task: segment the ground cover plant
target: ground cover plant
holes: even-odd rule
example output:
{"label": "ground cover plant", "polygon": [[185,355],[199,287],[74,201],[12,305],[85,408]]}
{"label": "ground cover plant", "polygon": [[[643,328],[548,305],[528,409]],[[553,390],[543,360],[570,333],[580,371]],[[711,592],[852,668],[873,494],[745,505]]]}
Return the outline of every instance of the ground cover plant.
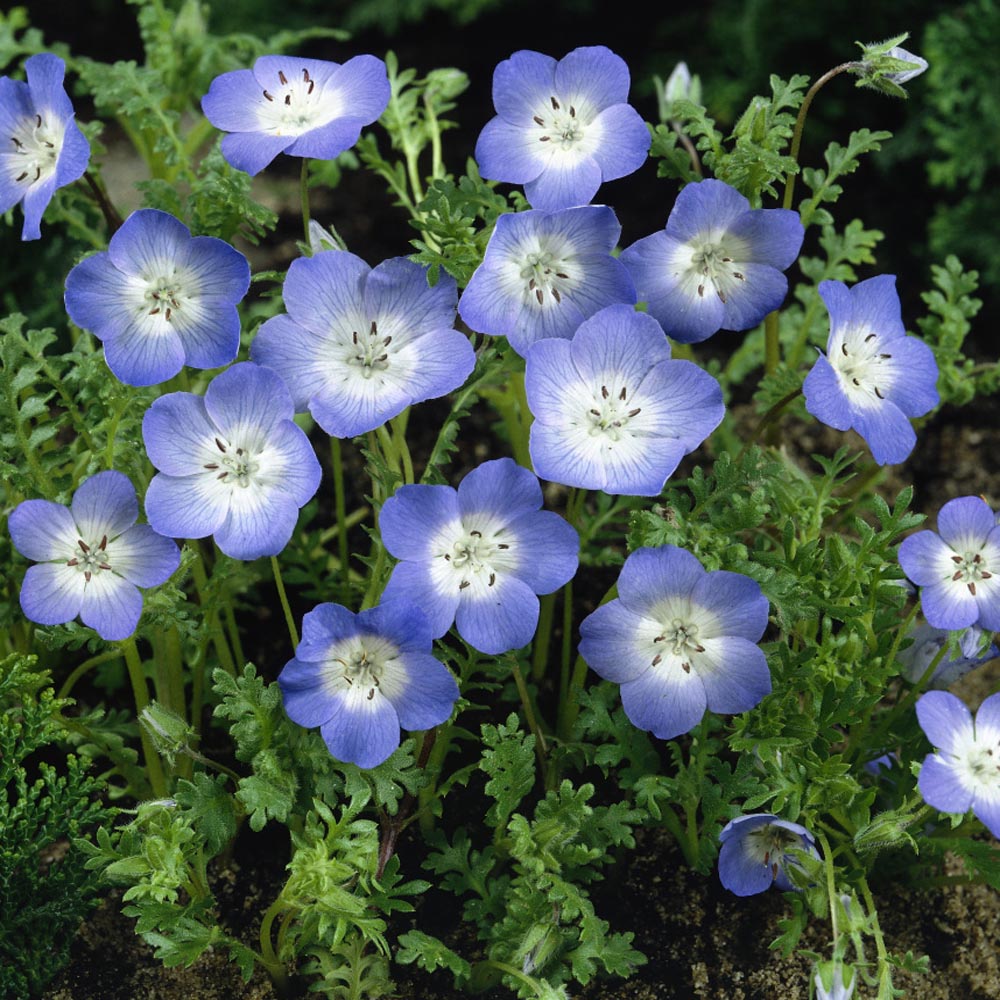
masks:
{"label": "ground cover plant", "polygon": [[[448,164],[442,146],[469,80],[456,68],[417,71],[361,51],[330,29],[216,36],[199,6],[137,2],[146,62],[103,64],[40,36],[20,9],[1,20],[0,205],[24,241],[63,241],[51,326],[36,329],[21,312],[0,319],[0,450],[6,518],[1,671],[4,879],[22,902],[0,915],[0,942],[32,940],[0,974],[11,995],[31,996],[54,971],[53,941],[91,904],[98,885],[121,887],[126,912],[166,966],[189,965],[210,948],[225,951],[247,979],[261,967],[284,996],[389,997],[401,966],[444,971],[458,994],[502,988],[522,998],[565,998],[598,977],[628,979],[646,962],[628,926],[612,926],[595,905],[595,885],[627,863],[641,827],[665,827],[693,872],[741,896],[781,890],[788,910],[775,949],[795,951],[809,922],[829,928],[806,987],[816,997],[897,997],[894,974],[924,970],[927,957],[889,950],[874,899],[879,880],[1000,882],[1000,695],[971,709],[945,687],[996,654],[991,635],[1000,625],[1000,527],[989,497],[953,497],[938,510],[915,510],[912,487],[884,500],[879,477],[912,454],[927,418],[1000,389],[1000,368],[964,356],[978,276],[950,256],[925,275],[880,273],[876,247],[892,237],[843,214],[840,197],[860,163],[892,138],[863,126],[829,144],[821,166],[799,162],[810,107],[831,88],[868,87],[904,99],[928,66],[903,35],[862,45],[835,67],[768,81],[727,134],[716,126],[686,65],[658,84],[659,120],[647,124],[631,102],[629,66],[606,45],[513,53],[493,70],[494,117],[482,121],[473,157]],[[311,218],[311,200],[350,170],[369,170],[413,229],[398,257],[367,261],[341,239],[338,217]],[[287,829],[284,879],[254,918],[254,940],[230,932],[213,893],[212,871],[264,830]],[[251,180],[292,160],[300,173],[299,243],[286,268],[253,269],[243,251],[275,239],[278,216],[256,199]],[[604,185],[653,167],[664,195],[646,236],[627,244]],[[126,138],[146,170],[133,213],[100,168],[110,132]],[[430,934],[421,902],[434,894],[456,913],[453,936]],[[72,842],[64,861],[25,878],[25,859],[59,837]],[[806,456],[787,446],[797,427],[824,425],[832,449]],[[298,55],[317,36],[336,41],[340,61]]]}

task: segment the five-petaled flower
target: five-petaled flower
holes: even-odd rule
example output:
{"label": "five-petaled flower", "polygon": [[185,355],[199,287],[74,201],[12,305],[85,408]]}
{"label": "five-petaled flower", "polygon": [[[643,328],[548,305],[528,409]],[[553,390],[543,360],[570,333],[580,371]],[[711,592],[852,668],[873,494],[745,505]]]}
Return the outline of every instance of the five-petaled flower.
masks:
{"label": "five-petaled flower", "polygon": [[459,694],[457,683],[444,665],[431,654],[433,633],[423,612],[408,601],[387,602],[356,614],[337,604],[321,604],[303,617],[302,639],[292,660],[281,670],[278,680],[288,718],[305,727],[319,727],[332,756],[367,769],[384,762],[400,744],[400,727],[410,731],[425,730],[448,720]]}
{"label": "five-petaled flower", "polygon": [[924,616],[934,628],[953,630],[976,625],[992,631],[1000,630],[1000,527],[992,510],[982,498],[969,496],[949,500],[938,513],[938,531],[923,530],[905,539],[899,547],[899,563],[908,578],[921,588],[921,603]]}
{"label": "five-petaled flower", "polygon": [[23,219],[22,240],[40,239],[40,220],[56,189],[77,180],[86,172],[90,154],[90,145],[74,120],[74,110],[64,87],[65,62],[53,54],[39,53],[25,60],[26,82],[0,77],[0,214],[22,202]]}
{"label": "five-petaled flower", "polygon": [[552,593],[572,578],[577,568],[579,541],[576,531],[556,513],[540,510],[543,497],[537,477],[508,458],[485,462],[470,472],[456,489],[438,485],[405,485],[384,503],[379,520],[383,543],[390,554],[401,560],[394,570],[382,599],[410,599],[427,613],[434,637],[442,636],[454,622],[461,637],[482,653],[497,654],[526,645],[533,637],[539,616],[538,595]]}
{"label": "five-petaled flower", "polygon": [[918,788],[927,804],[943,812],[965,814],[970,809],[995,837],[1000,837],[1000,692],[982,701],[974,720],[969,710],[959,698],[949,692],[931,690],[917,701],[916,712],[921,728],[938,751],[925,757],[918,779]]}
{"label": "five-petaled flower", "polygon": [[923,416],[940,402],[936,387],[938,369],[932,350],[919,339],[907,336],[901,318],[901,309],[893,275],[880,275],[858,283],[850,289],[840,281],[822,281],[818,291],[829,312],[831,327],[826,356],[821,354],[802,385],[807,410],[821,421],[838,430],[854,429],[867,443],[877,464],[894,464],[906,460],[917,440],[909,418]]}
{"label": "five-petaled flower", "polygon": [[618,597],[597,609],[581,623],[580,655],[604,679],[620,684],[623,707],[632,724],[665,740],[693,730],[708,709],[718,713],[739,713],[755,707],[772,688],[766,657],[757,644],[767,626],[769,602],[753,579],[730,571],[707,572],[695,556],[685,550],[670,545],[635,550],[625,561],[618,582]]}
{"label": "five-petaled flower", "polygon": [[604,46],[577,48],[560,60],[529,50],[520,50],[496,67],[493,82],[493,100],[498,115],[485,125],[476,145],[475,158],[485,178],[523,185],[532,207],[549,211],[590,203],[602,182],[626,176],[642,166],[650,146],[650,134],[639,114],[627,103],[630,78],[625,61]]}
{"label": "five-petaled flower", "polygon": [[224,241],[209,236],[192,237],[186,226],[166,212],[144,208],[131,214],[110,241],[108,250],[87,258],[73,268],[66,279],[65,305],[71,320],[103,341],[106,361],[113,374],[126,384],[141,386],[161,383],[175,376],[185,364],[206,370],[232,363],[239,350],[240,324],[237,306],[250,285],[250,267],[245,257]]}
{"label": "five-petaled flower", "polygon": [[541,478],[571,486],[617,494],[657,496],[683,456],[698,446],[720,423],[724,414],[722,390],[714,378],[689,361],[671,359],[669,342],[655,319],[626,305],[611,305],[582,323],[572,340],[548,339],[536,343],[527,354],[525,384],[528,406],[535,418],[530,430],[529,447],[534,469]]}
{"label": "five-petaled flower", "polygon": [[143,608],[139,587],[148,588],[165,582],[179,566],[180,553],[174,541],[155,532],[150,526],[137,524],[138,504],[134,486],[125,475],[114,470],[97,473],[79,485],[69,507],[42,499],[25,500],[10,514],[9,529],[15,549],[38,564],[28,568],[20,592],[21,608],[29,619],[43,625],[63,624],[79,616],[85,625],[94,628],[103,639],[113,641],[126,639],[134,632]]}
{"label": "five-petaled flower", "polygon": [[155,400],[143,418],[143,436],[150,460],[159,471],[148,487],[145,503],[149,523],[162,534],[182,538],[199,538],[213,535],[221,551],[235,558],[248,560],[279,553],[289,541],[302,506],[316,493],[322,471],[306,435],[293,421],[294,409],[287,389],[277,373],[250,363],[240,363],[224,371],[211,382],[203,398],[188,392],[170,393]]}
{"label": "five-petaled flower", "polygon": [[783,209],[751,209],[747,199],[726,183],[711,179],[687,185],[678,195],[664,230],[637,241],[622,252],[620,259],[633,276],[639,299],[647,302],[648,310],[674,339],[686,343],[703,341],[721,329],[740,331],[755,327],[767,314],[781,305],[787,292],[787,280],[783,273],[796,259],[805,234],[798,213]]}
{"label": "five-petaled flower", "polygon": [[550,213],[536,210],[500,215],[481,264],[474,273],[458,304],[462,320],[477,332],[507,337],[515,351],[524,357],[533,343],[546,338],[571,338],[581,322],[609,304],[636,302],[635,288],[625,267],[611,255],[622,229],[612,209],[606,206],[581,206]]}
{"label": "five-petaled flower", "polygon": [[356,143],[362,128],[378,119],[389,103],[390,89],[385,62],[371,55],[359,55],[342,64],[287,55],[259,56],[252,69],[230,71],[215,78],[201,104],[208,121],[227,134],[222,138],[222,155],[231,165],[254,176],[280,153],[307,158],[332,159]]}
{"label": "five-petaled flower", "polygon": [[442,272],[435,287],[428,286],[426,268],[403,258],[388,259],[373,269],[361,259],[345,251],[326,251],[292,261],[282,293],[289,314],[272,317],[262,325],[251,347],[251,360],[279,372],[290,390],[297,411],[309,410],[323,429],[336,438],[352,437],[375,429],[413,403],[441,396],[459,387],[474,369],[475,355],[467,336],[454,329],[457,294],[455,279]]}
{"label": "five-petaled flower", "polygon": [[724,887],[738,896],[749,896],[765,891],[773,884],[782,891],[795,890],[796,886],[788,874],[789,869],[802,867],[795,851],[802,851],[815,858],[819,857],[814,837],[805,827],[770,814],[749,814],[732,819],[720,833],[721,848],[718,861],[719,877]]}

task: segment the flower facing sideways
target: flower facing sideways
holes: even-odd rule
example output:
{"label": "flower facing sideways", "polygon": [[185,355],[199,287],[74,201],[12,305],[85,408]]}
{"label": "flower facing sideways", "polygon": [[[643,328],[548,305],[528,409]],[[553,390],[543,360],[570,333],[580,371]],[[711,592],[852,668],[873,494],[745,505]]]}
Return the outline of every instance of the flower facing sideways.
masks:
{"label": "flower facing sideways", "polygon": [[765,891],[773,884],[781,891],[790,891],[796,888],[788,873],[789,869],[800,867],[794,852],[798,849],[818,859],[814,836],[804,827],[771,814],[751,814],[732,819],[720,833],[721,848],[718,863],[720,880],[725,888],[739,896],[749,896]]}
{"label": "flower facing sideways", "polygon": [[446,667],[431,654],[433,638],[428,621],[418,608],[406,601],[388,602],[356,614],[337,604],[321,604],[304,616],[301,642],[278,678],[287,715],[303,727],[318,727],[333,757],[367,768],[375,767],[389,757],[400,744],[400,727],[411,731],[425,730],[448,720],[459,695],[458,686]]}
{"label": "flower facing sideways", "polygon": [[813,980],[816,991],[816,1000],[851,1000],[854,992],[857,977],[853,968],[847,967],[849,972],[849,979],[845,979],[845,967],[840,961],[828,961],[819,964],[815,971]]}
{"label": "flower facing sideways", "polygon": [[822,281],[818,291],[830,314],[830,333],[826,356],[821,354],[802,385],[807,410],[824,423],[840,431],[853,429],[866,441],[877,464],[895,464],[906,460],[917,440],[909,419],[924,415],[940,402],[936,387],[938,369],[932,350],[920,340],[905,335],[894,275],[880,275],[858,283],[849,289],[842,281]]}
{"label": "flower facing sideways", "polygon": [[221,551],[234,558],[247,560],[279,553],[290,539],[301,507],[316,493],[322,473],[306,434],[292,421],[294,412],[287,388],[275,373],[250,363],[238,363],[211,381],[203,398],[188,392],[171,393],[156,399],[143,418],[143,436],[150,459],[159,472],[152,480],[145,496],[148,520],[160,534],[182,538],[201,538],[212,534]]}
{"label": "flower facing sideways", "polygon": [[938,531],[924,530],[905,538],[899,549],[899,561],[904,572],[911,581],[922,588],[920,598],[924,616],[930,625],[940,629],[957,630],[976,625],[991,631],[1000,630],[1000,527],[990,506],[980,498],[970,496],[949,500],[938,513]]}
{"label": "flower facing sideways", "polygon": [[496,67],[493,82],[493,100],[498,115],[485,125],[476,145],[475,158],[485,178],[523,185],[531,207],[549,211],[590,203],[602,182],[630,175],[643,164],[650,146],[650,134],[641,117],[627,102],[630,80],[628,68],[622,59],[604,46],[578,47],[559,61],[538,52],[521,49]]}
{"label": "flower facing sideways", "polygon": [[28,568],[20,593],[21,608],[29,619],[43,625],[63,624],[79,616],[85,625],[94,628],[105,641],[125,640],[134,632],[143,607],[139,587],[148,588],[165,582],[179,566],[180,553],[175,543],[146,525],[137,525],[138,506],[135,488],[125,475],[114,470],[95,474],[81,484],[68,507],[43,499],[24,500],[10,515],[9,528],[13,544],[20,553],[38,564]]}
{"label": "flower facing sideways", "polygon": [[685,550],[667,545],[656,548],[639,548],[627,557],[618,580],[618,598],[603,605],[581,622],[580,655],[602,678],[621,685],[621,698],[626,715],[635,726],[667,740],[694,729],[707,710],[719,713],[739,713],[755,707],[772,688],[766,657],[757,644],[767,626],[769,603],[754,579],[728,571],[707,572],[695,556]]}
{"label": "flower facing sideways", "polygon": [[90,145],[74,120],[74,111],[64,86],[65,62],[52,54],[43,53],[30,56],[25,62],[26,82],[0,77],[0,213],[5,212],[18,203],[22,204],[23,217],[22,240],[40,239],[40,220],[56,189],[79,179],[86,171],[90,154]]}
{"label": "flower facing sideways", "polygon": [[429,617],[433,637],[443,636],[454,622],[461,637],[481,653],[496,654],[527,645],[534,634],[539,614],[538,595],[552,593],[572,578],[577,568],[579,541],[576,531],[556,513],[541,510],[542,492],[537,477],[508,458],[485,462],[466,475],[457,490],[442,485],[405,485],[384,503],[379,520],[383,543],[390,554],[399,559],[384,593],[383,600],[408,599],[419,605]]}
{"label": "flower facing sideways", "polygon": [[974,720],[969,710],[959,698],[948,692],[931,690],[917,701],[916,712],[920,725],[937,752],[926,756],[918,778],[918,788],[926,803],[943,812],[963,814],[970,809],[995,837],[1000,837],[1000,693],[991,695],[981,704]]}
{"label": "flower facing sideways", "polygon": [[227,72],[215,78],[201,104],[206,117],[214,126],[230,134],[223,136],[221,148],[224,158],[233,166],[254,176],[280,154],[331,160],[357,142],[362,127],[376,121],[388,105],[390,89],[385,62],[370,55],[359,55],[342,64],[287,55],[269,55],[258,58],[252,68]]}
{"label": "flower facing sideways", "polygon": [[[984,630],[973,626],[962,631],[959,637],[959,656],[953,659],[950,653],[945,653],[939,660],[927,685],[931,689],[945,689],[967,673],[1000,655],[1000,650],[990,642],[984,650]],[[925,622],[909,630],[907,637],[913,640],[913,644],[897,654],[897,658],[903,669],[903,675],[912,683],[917,683],[941,652],[949,637],[949,630],[936,628]]]}
{"label": "flower facing sideways", "polygon": [[65,305],[75,325],[93,332],[104,344],[105,358],[113,374],[126,384],[141,386],[161,383],[175,376],[184,365],[205,369],[220,367],[234,361],[239,350],[240,324],[237,307],[250,285],[250,267],[245,257],[224,241],[210,236],[192,237],[188,228],[168,213],[149,208],[133,212],[111,239],[108,250],[84,259],[67,275]]}

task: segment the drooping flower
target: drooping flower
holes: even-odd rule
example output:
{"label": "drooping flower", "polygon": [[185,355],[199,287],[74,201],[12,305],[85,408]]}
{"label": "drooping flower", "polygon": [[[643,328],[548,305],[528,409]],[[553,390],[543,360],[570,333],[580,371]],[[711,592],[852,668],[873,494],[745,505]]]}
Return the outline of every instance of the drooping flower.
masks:
{"label": "drooping flower", "polygon": [[529,447],[535,472],[544,479],[584,489],[599,489],[612,494],[657,496],[683,456],[698,446],[719,425],[725,412],[719,382],[689,361],[671,360],[669,343],[657,321],[627,305],[611,305],[584,321],[571,341],[552,339],[537,342],[527,354],[525,384],[528,406],[535,418],[530,430]]}
{"label": "drooping flower", "polygon": [[643,164],[651,144],[650,134],[639,114],[627,103],[630,78],[625,61],[604,46],[578,47],[559,61],[535,51],[520,50],[497,66],[493,80],[493,100],[498,115],[485,125],[476,145],[475,158],[483,177],[525,186],[526,197],[534,208],[551,211],[589,203],[603,182],[631,174]]}
{"label": "drooping flower", "polygon": [[23,214],[22,240],[40,239],[40,220],[56,189],[77,180],[86,172],[90,154],[90,145],[74,120],[74,110],[64,87],[65,63],[55,55],[41,52],[25,60],[26,82],[0,77],[0,214],[21,202]]}
{"label": "drooping flower", "polygon": [[146,496],[146,511],[151,525],[162,534],[182,538],[201,538],[212,534],[221,551],[235,558],[247,560],[280,553],[292,535],[300,508],[316,493],[322,471],[305,433],[292,421],[294,410],[287,388],[276,373],[247,362],[227,368],[210,383],[204,397],[186,392],[171,393],[156,399],[143,418],[143,436],[150,459],[159,472],[151,481]]}
{"label": "drooping flower", "polygon": [[459,312],[464,322],[477,332],[507,337],[515,351],[524,357],[533,344],[544,338],[571,338],[581,322],[609,304],[636,302],[635,288],[625,267],[611,255],[622,229],[612,209],[606,206],[582,206],[555,212],[530,211],[500,215],[487,246],[483,262],[474,273],[459,302]]}
{"label": "drooping flower", "polygon": [[937,752],[926,756],[918,778],[918,788],[926,803],[942,812],[965,813],[970,809],[995,837],[1000,837],[1000,693],[991,695],[980,706],[974,720],[969,710],[959,698],[949,692],[931,690],[918,700],[916,710],[919,724]]}
{"label": "drooping flower", "polygon": [[813,979],[816,991],[816,1000],[851,1000],[856,982],[856,971],[848,965],[849,977],[846,981],[844,975],[845,967],[841,961],[830,961],[821,963],[817,966]]}
{"label": "drooping flower", "polygon": [[108,250],[85,259],[71,270],[66,280],[65,306],[73,322],[103,340],[106,361],[113,374],[124,383],[139,386],[162,383],[177,374],[184,365],[205,369],[220,367],[235,360],[240,343],[240,322],[236,306],[250,286],[250,267],[245,257],[224,241],[208,236],[192,237],[188,228],[170,214],[155,209],[142,209],[132,213],[111,239]]}
{"label": "drooping flower", "polygon": [[403,258],[390,259],[372,269],[363,260],[345,251],[326,251],[291,263],[283,290],[287,314],[271,318],[262,325],[251,347],[251,360],[279,372],[290,389],[297,413],[308,409],[327,433],[338,438],[355,436],[376,428],[411,404],[443,395],[459,387],[472,371],[476,360],[468,337],[454,329],[457,293],[455,280],[443,272],[434,288],[427,284],[427,269]]}
{"label": "drooping flower", "polygon": [[540,510],[543,498],[537,477],[508,458],[485,462],[470,472],[456,489],[437,485],[405,485],[384,503],[379,520],[383,544],[401,562],[395,567],[382,599],[408,599],[419,605],[429,618],[433,636],[443,636],[454,622],[460,636],[480,652],[496,654],[527,645],[536,630],[539,612],[538,595],[552,593],[572,578],[577,568],[579,540],[576,531],[556,513]]}
{"label": "drooping flower", "polygon": [[362,128],[378,119],[388,105],[390,89],[385,62],[371,55],[359,55],[342,64],[287,55],[259,56],[252,69],[230,71],[215,78],[202,101],[202,109],[212,125],[229,134],[222,138],[222,155],[233,166],[254,176],[279,154],[331,160],[356,143]]}
{"label": "drooping flower", "polygon": [[[991,643],[983,650],[984,631],[975,625],[964,630],[959,638],[960,655],[955,659],[947,652],[939,661],[928,683],[929,689],[945,689],[970,671],[986,663],[1000,655],[1000,650]],[[903,667],[903,675],[912,683],[919,681],[947,642],[950,631],[924,623],[912,628],[908,635],[913,641],[912,645],[898,653],[897,659]]]}
{"label": "drooping flower", "polygon": [[921,74],[928,68],[928,61],[904,48],[899,44],[909,36],[905,33],[879,43],[857,43],[862,49],[861,59],[850,66],[849,72],[859,77],[856,86],[869,87],[889,95],[905,99],[908,95],[904,86],[908,81]]}
{"label": "drooping flower", "polygon": [[821,354],[802,385],[807,410],[822,422],[840,431],[854,429],[866,442],[879,465],[901,463],[910,453],[917,439],[909,419],[924,415],[940,402],[936,387],[938,369],[932,350],[919,339],[905,335],[894,275],[881,275],[859,282],[850,289],[840,281],[822,281],[818,291],[829,312],[831,327],[826,356]]}
{"label": "drooping flower", "polygon": [[707,572],[695,556],[683,549],[668,545],[634,550],[626,559],[618,581],[618,597],[597,609],[581,623],[580,655],[602,678],[621,685],[622,707],[633,725],[668,740],[694,729],[707,709],[717,713],[740,713],[755,707],[772,688],[766,657],[757,644],[767,625],[769,603],[756,582],[745,575],[726,571]]}
{"label": "drooping flower", "polygon": [[805,234],[797,212],[783,209],[751,209],[748,200],[726,183],[710,179],[688,185],[679,193],[664,230],[637,241],[622,252],[620,259],[633,276],[639,299],[647,302],[649,311],[675,340],[686,343],[703,341],[721,329],[739,331],[752,328],[784,301],[788,282],[783,272],[795,261]]}
{"label": "drooping flower", "polygon": [[923,530],[905,539],[899,547],[899,561],[904,572],[921,590],[921,603],[924,616],[932,627],[951,630],[967,628],[974,625],[993,631],[1000,629],[1000,527],[990,506],[982,498],[969,496],[949,500],[938,513],[938,531]]}
{"label": "drooping flower", "polygon": [[814,836],[804,827],[771,814],[749,814],[732,819],[720,833],[721,848],[718,863],[720,880],[725,888],[741,897],[753,895],[767,890],[772,884],[782,891],[790,891],[797,888],[788,874],[789,868],[800,868],[800,863],[793,851],[800,850],[818,859]]}
{"label": "drooping flower", "polygon": [[448,720],[459,694],[458,685],[446,667],[431,654],[433,635],[424,613],[409,601],[386,602],[356,614],[337,604],[321,604],[303,617],[302,639],[294,656],[277,677],[288,717],[303,727],[321,727],[321,733],[333,757],[372,769],[389,757],[400,744],[400,728],[412,731],[425,730]]}
{"label": "drooping flower", "polygon": [[27,618],[42,625],[64,624],[79,616],[85,625],[93,628],[107,641],[126,640],[134,631],[141,615],[142,597],[138,588],[150,588],[166,581],[179,566],[180,553],[175,543],[146,525],[137,525],[138,506],[135,488],[125,475],[114,470],[97,473],[80,484],[69,507],[39,498],[19,503],[9,518],[9,530],[16,550],[37,563],[27,570],[20,592],[20,604]]}

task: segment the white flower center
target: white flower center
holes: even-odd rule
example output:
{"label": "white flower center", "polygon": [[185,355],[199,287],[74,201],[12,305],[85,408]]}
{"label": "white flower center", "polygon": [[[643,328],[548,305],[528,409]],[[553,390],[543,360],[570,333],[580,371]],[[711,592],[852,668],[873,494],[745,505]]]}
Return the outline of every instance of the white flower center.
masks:
{"label": "white flower center", "polygon": [[159,316],[167,322],[172,322],[176,313],[180,311],[185,300],[182,291],[175,268],[170,275],[157,276],[146,280],[140,310],[151,316]]}
{"label": "white flower center", "polygon": [[463,525],[457,538],[452,532],[449,539],[442,539],[442,545],[437,555],[448,567],[447,578],[451,586],[456,586],[460,592],[473,585],[478,589],[489,588],[495,585],[498,573],[512,569],[516,562],[516,556],[512,549],[513,538],[502,528],[491,531],[477,528],[467,529]]}
{"label": "white flower center", "polygon": [[330,685],[334,688],[346,688],[358,699],[372,701],[378,692],[383,695],[398,693],[405,682],[405,671],[399,661],[400,651],[394,643],[378,635],[360,634],[337,643],[330,652],[328,661]]}
{"label": "white flower center", "polygon": [[873,399],[885,400],[885,390],[891,386],[894,376],[884,368],[884,363],[892,358],[891,353],[880,351],[878,334],[871,332],[862,336],[860,332],[854,335],[847,334],[839,343],[839,350],[833,349],[828,359],[834,368],[849,399],[862,405],[872,405]]}
{"label": "white flower center", "polygon": [[347,350],[346,361],[349,366],[359,367],[362,378],[369,379],[378,371],[385,371],[389,366],[390,353],[388,349],[393,339],[391,335],[383,336],[379,334],[376,320],[372,320],[367,331],[359,334],[356,330],[352,330],[350,343],[345,345]]}
{"label": "white flower center", "polygon": [[324,89],[323,85],[311,77],[308,70],[304,67],[299,71],[289,70],[288,75],[280,69],[273,84],[262,90],[267,104],[258,109],[258,114],[263,130],[279,136],[297,136],[326,124],[343,113],[342,102],[336,90]]}
{"label": "white flower center", "polygon": [[96,575],[103,571],[112,571],[107,550],[108,540],[107,535],[104,535],[99,543],[87,543],[82,538],[77,540],[78,551],[74,551],[73,556],[67,561],[66,565],[74,568],[79,572],[83,573],[87,584]]}
{"label": "white flower center", "polygon": [[595,405],[587,411],[587,418],[590,424],[589,435],[593,437],[602,435],[615,443],[622,438],[630,419],[641,413],[641,408],[631,406],[628,399],[629,395],[627,387],[623,386],[616,395],[603,384],[600,391],[600,399],[594,398]]}
{"label": "white flower center", "polygon": [[572,292],[578,282],[572,276],[574,270],[571,253],[564,247],[558,247],[539,241],[536,247],[530,250],[522,251],[524,255],[515,261],[523,301],[535,307],[543,307],[547,304],[560,304],[565,293]]}
{"label": "white flower center", "polygon": [[974,790],[983,789],[995,793],[1000,786],[1000,744],[993,746],[984,746],[976,742],[967,752],[965,759],[965,779],[966,785]]}
{"label": "white flower center", "polygon": [[697,292],[699,297],[703,297],[707,292],[716,294],[723,304],[727,303],[727,298],[736,283],[745,281],[745,277],[736,263],[736,247],[729,247],[721,240],[713,241],[709,238],[703,241],[689,244],[691,252],[688,275],[697,281]]}
{"label": "white flower center", "polygon": [[248,488],[260,469],[260,463],[251,452],[243,447],[222,441],[219,437],[215,437],[214,441],[220,453],[220,459],[216,462],[203,464],[204,469],[217,473],[216,479],[225,483],[234,488]]}
{"label": "white flower center", "polygon": [[550,96],[550,108],[543,109],[542,113],[534,116],[533,120],[541,131],[537,141],[544,143],[551,143],[554,148],[569,152],[584,141],[585,123],[578,114],[576,107],[571,104],[565,105],[554,96]]}
{"label": "white flower center", "polygon": [[746,853],[755,861],[771,868],[772,878],[776,878],[780,866],[785,863],[787,850],[801,846],[801,839],[795,832],[773,824],[766,824],[748,833],[744,841]]}
{"label": "white flower center", "polygon": [[953,554],[950,559],[957,566],[951,577],[952,581],[965,583],[970,593],[974,596],[976,595],[976,583],[982,580],[990,579],[993,575],[989,570],[986,561],[980,552],[967,552],[962,554]]}
{"label": "white flower center", "polygon": [[660,633],[652,641],[654,653],[650,665],[656,667],[663,661],[662,649],[667,649],[676,657],[681,659],[681,668],[686,673],[690,673],[692,654],[705,653],[705,648],[698,640],[699,628],[697,624],[675,616],[668,624],[664,623]]}
{"label": "white flower center", "polygon": [[62,144],[64,131],[58,122],[50,127],[39,113],[34,116],[22,119],[15,127],[10,139],[13,147],[5,152],[8,169],[16,183],[22,183],[29,186],[47,179],[54,173]]}

